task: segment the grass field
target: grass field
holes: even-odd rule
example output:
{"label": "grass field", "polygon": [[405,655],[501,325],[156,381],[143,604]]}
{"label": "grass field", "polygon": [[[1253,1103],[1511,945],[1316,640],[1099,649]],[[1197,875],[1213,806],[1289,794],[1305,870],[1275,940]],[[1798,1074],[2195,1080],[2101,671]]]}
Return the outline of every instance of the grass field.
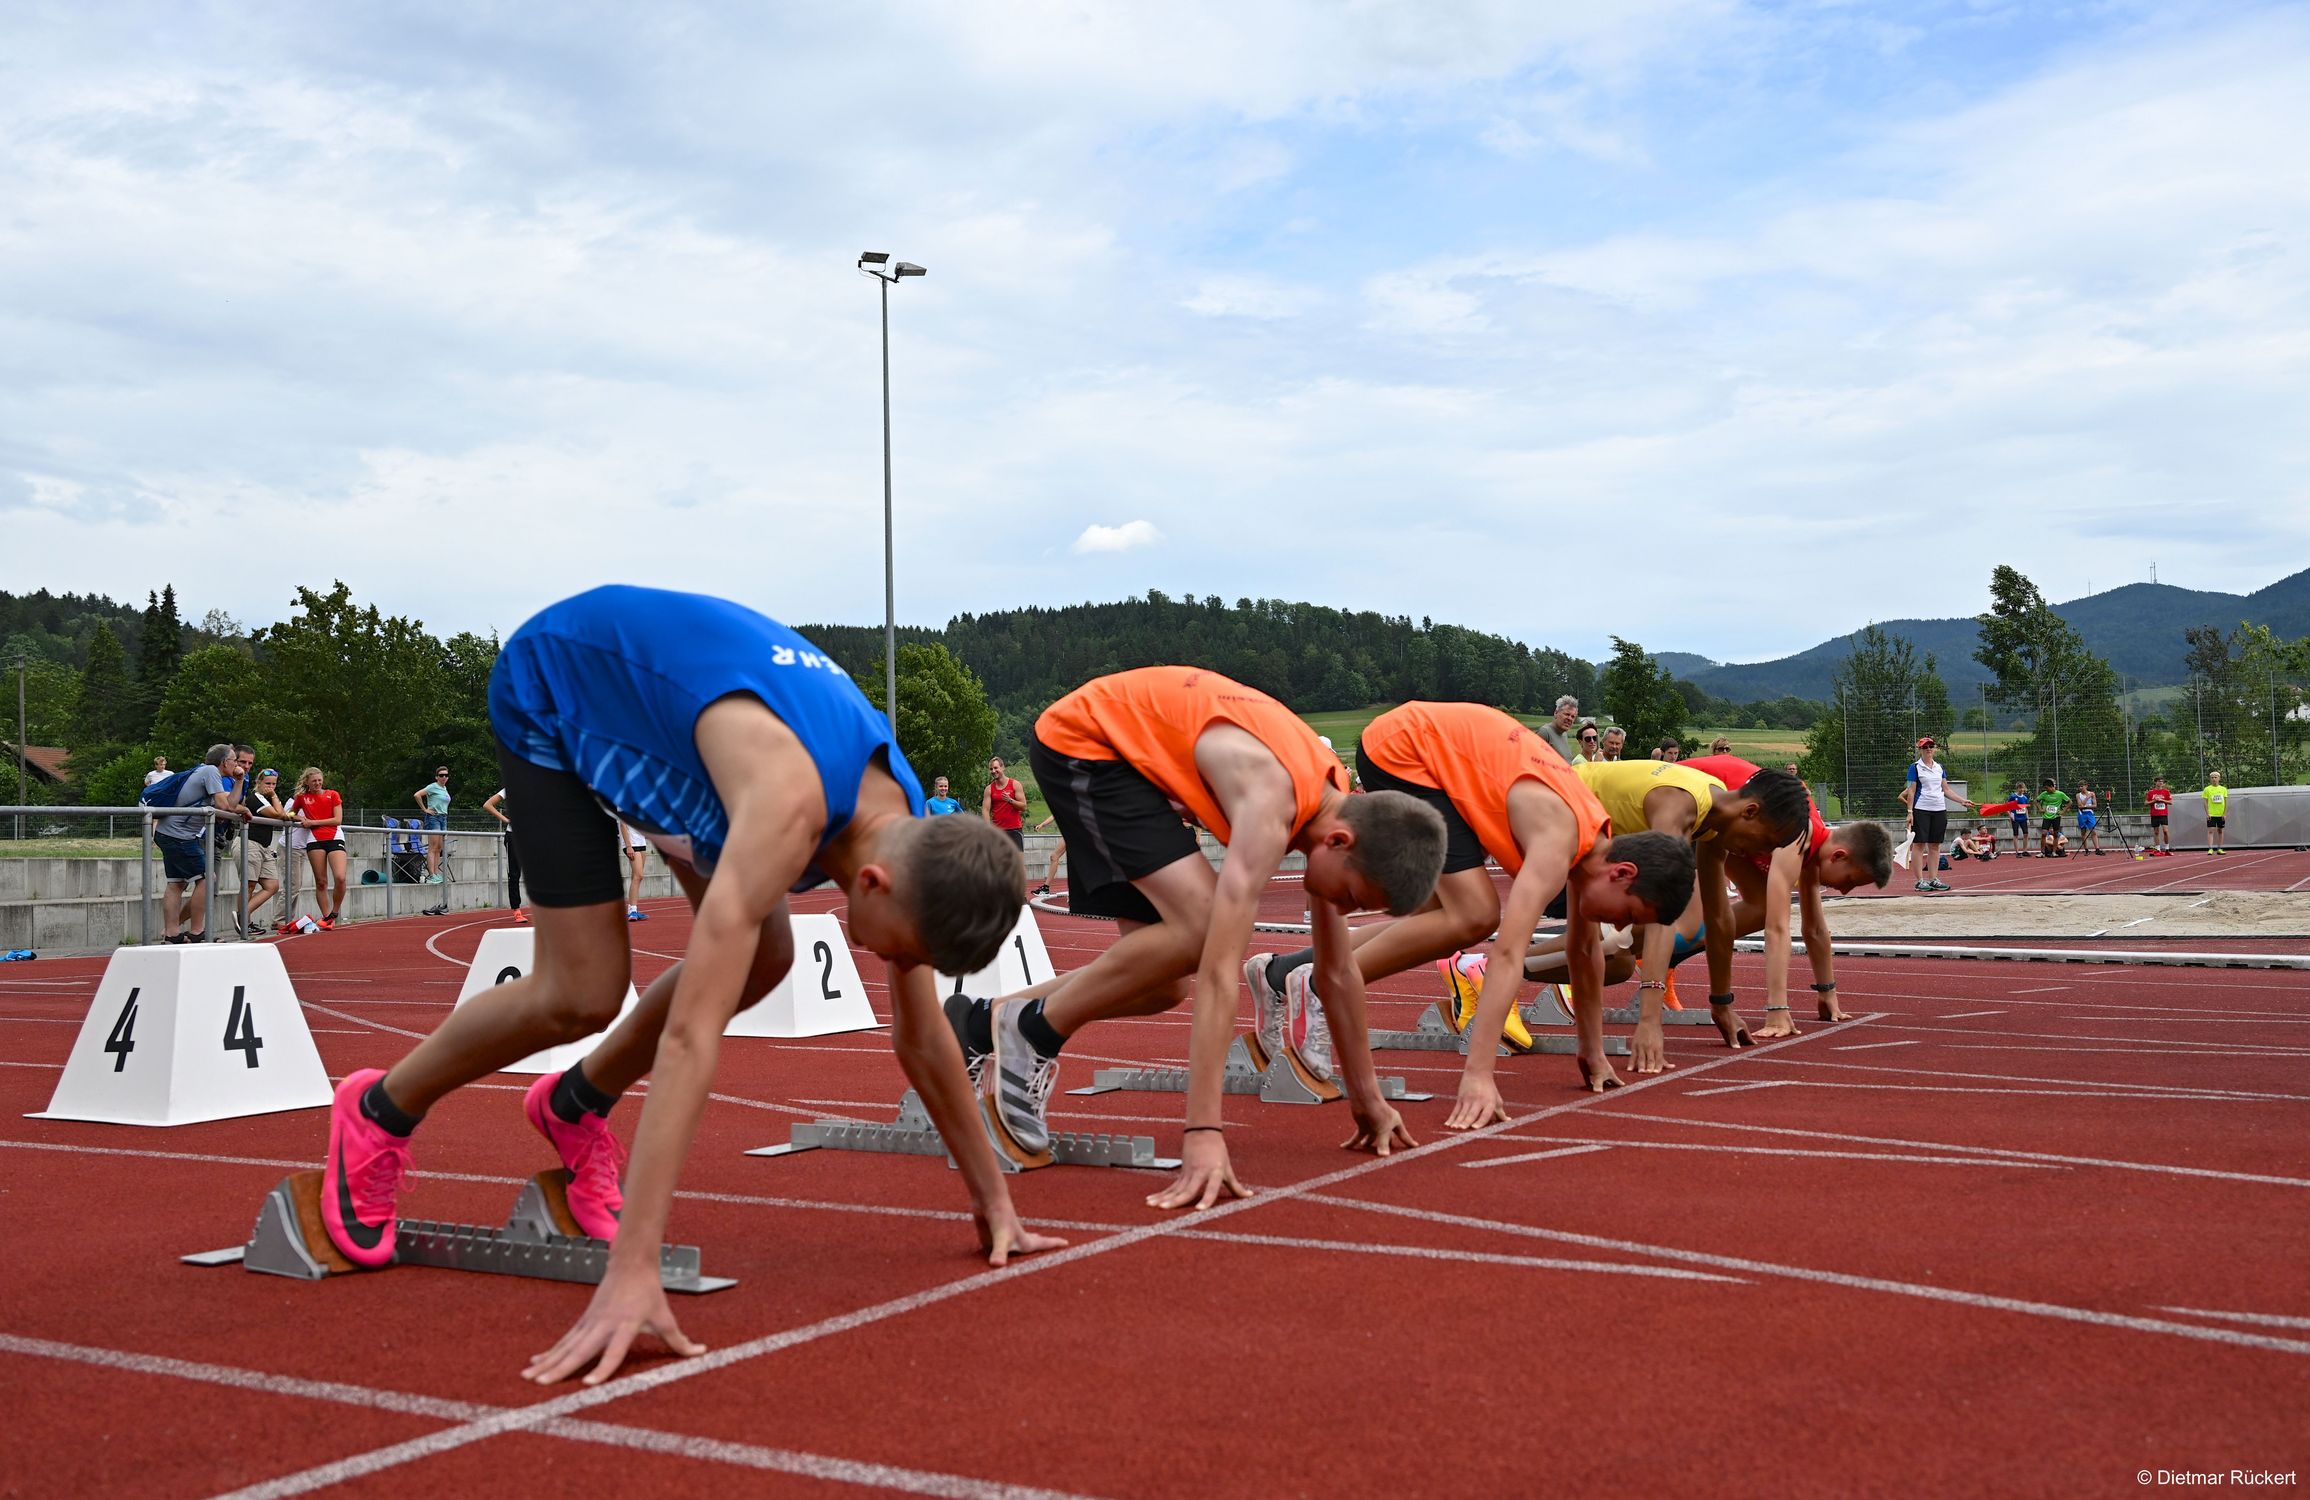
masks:
{"label": "grass field", "polygon": [[130,838],[30,838],[22,840],[0,839],[0,859],[23,858],[138,858],[140,849],[139,839]]}

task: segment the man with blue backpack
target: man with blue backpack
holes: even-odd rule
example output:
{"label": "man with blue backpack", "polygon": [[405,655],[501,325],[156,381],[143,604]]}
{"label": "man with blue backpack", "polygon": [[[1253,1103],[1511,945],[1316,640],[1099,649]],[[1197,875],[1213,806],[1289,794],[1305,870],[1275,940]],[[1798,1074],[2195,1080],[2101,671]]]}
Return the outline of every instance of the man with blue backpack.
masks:
{"label": "man with blue backpack", "polygon": [[[164,942],[171,944],[207,942],[204,908],[189,893],[207,874],[208,858],[206,820],[191,814],[158,818],[154,825],[155,842],[162,855],[165,882],[162,906]],[[142,806],[191,809],[205,803],[217,809],[220,815],[235,814],[245,820],[248,815],[235,798],[227,776],[237,762],[232,744],[211,745],[201,765],[151,784],[138,798]]]}

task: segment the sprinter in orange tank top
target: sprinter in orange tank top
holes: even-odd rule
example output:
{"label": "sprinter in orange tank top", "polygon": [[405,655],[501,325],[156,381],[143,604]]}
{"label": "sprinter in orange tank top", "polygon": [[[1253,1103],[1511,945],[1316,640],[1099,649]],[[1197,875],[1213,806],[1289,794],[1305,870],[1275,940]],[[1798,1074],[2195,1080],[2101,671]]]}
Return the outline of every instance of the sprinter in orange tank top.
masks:
{"label": "sprinter in orange tank top", "polygon": [[[1366,984],[1473,946],[1495,932],[1485,984],[1466,1004],[1444,1003],[1445,1020],[1470,1040],[1458,1098],[1447,1128],[1474,1128],[1507,1118],[1493,1076],[1497,1045],[1510,1025],[1514,1050],[1530,1050],[1530,1035],[1512,1018],[1524,960],[1540,918],[1562,897],[1576,998],[1600,1009],[1603,980],[1599,926],[1653,923],[1681,912],[1691,897],[1695,860],[1689,843],[1646,831],[1611,838],[1605,808],[1550,743],[1500,710],[1475,703],[1410,702],[1381,715],[1366,726],[1357,749],[1358,774],[1366,791],[1397,791],[1435,807],[1446,827],[1446,858],[1435,893],[1419,911],[1398,921],[1361,927],[1354,938],[1358,971]],[[1328,1077],[1332,1047],[1314,996],[1313,950],[1251,958],[1245,966],[1263,1047],[1289,1047],[1312,1073]],[[1486,867],[1487,854],[1512,878],[1505,905]],[[1584,1075],[1604,1072],[1600,1034],[1597,1054],[1579,1059]]]}
{"label": "sprinter in orange tank top", "polygon": [[[1344,917],[1365,907],[1409,914],[1430,898],[1444,857],[1445,828],[1435,811],[1400,793],[1349,796],[1346,768],[1306,725],[1274,699],[1211,671],[1166,665],[1102,676],[1054,703],[1036,722],[1029,763],[1069,849],[1071,911],[1117,919],[1123,936],[1088,965],[997,1001],[953,996],[947,1008],[979,1085],[982,1110],[996,1147],[1024,1167],[1049,1161],[1047,1106],[1062,1044],[1092,1020],[1159,1013],[1194,998],[1182,1174],[1148,1201],[1157,1207],[1208,1207],[1228,1195],[1243,1196],[1221,1133],[1222,1074],[1237,1015],[1237,974],[1252,936],[1257,903],[1288,852],[1303,853],[1316,968],[1334,1032],[1364,1038],[1363,992]],[[1378,1152],[1413,1142],[1381,1095],[1367,1049],[1358,1046],[1340,1070],[1358,1130],[1348,1145]],[[1183,817],[1207,829],[1229,849],[1215,871]]]}

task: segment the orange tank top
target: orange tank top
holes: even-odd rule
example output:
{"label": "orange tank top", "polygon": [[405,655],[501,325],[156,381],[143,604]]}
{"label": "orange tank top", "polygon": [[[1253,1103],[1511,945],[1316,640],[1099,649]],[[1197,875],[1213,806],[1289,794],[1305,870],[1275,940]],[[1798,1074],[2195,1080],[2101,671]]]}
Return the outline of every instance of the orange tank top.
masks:
{"label": "orange tank top", "polygon": [[1047,750],[1074,759],[1125,762],[1142,774],[1224,844],[1231,836],[1228,821],[1194,763],[1195,744],[1205,729],[1216,722],[1232,723],[1253,735],[1274,754],[1292,780],[1295,793],[1294,837],[1318,813],[1326,788],[1346,792],[1350,784],[1344,765],[1305,724],[1275,699],[1214,672],[1191,667],[1155,666],[1098,677],[1055,702],[1038,719],[1034,735]]}
{"label": "orange tank top", "polygon": [[1496,708],[1474,703],[1414,701],[1374,718],[1363,732],[1359,749],[1381,768],[1404,780],[1443,791],[1492,857],[1512,876],[1520,870],[1524,856],[1513,835],[1507,809],[1508,792],[1517,781],[1535,778],[1571,808],[1577,829],[1575,863],[1592,849],[1608,822],[1605,808],[1558,752],[1531,730]]}

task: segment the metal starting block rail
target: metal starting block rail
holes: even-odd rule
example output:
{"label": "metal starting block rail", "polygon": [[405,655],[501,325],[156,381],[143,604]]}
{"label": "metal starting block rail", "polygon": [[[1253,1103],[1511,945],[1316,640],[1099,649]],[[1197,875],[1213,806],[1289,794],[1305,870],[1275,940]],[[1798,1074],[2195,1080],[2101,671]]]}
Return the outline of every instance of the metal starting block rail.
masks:
{"label": "metal starting block rail", "polygon": [[[1231,1043],[1221,1081],[1223,1094],[1256,1096],[1266,1103],[1321,1104],[1344,1097],[1337,1085],[1309,1074],[1291,1057],[1288,1048],[1277,1051],[1262,1069],[1245,1038],[1239,1034]],[[1091,1086],[1067,1091],[1073,1095],[1096,1095],[1119,1091],[1187,1093],[1189,1072],[1186,1067],[1142,1066],[1098,1069]],[[1403,1077],[1385,1075],[1379,1079],[1382,1097],[1390,1100],[1423,1101],[1435,1097],[1430,1093],[1410,1092]]]}
{"label": "metal starting block rail", "polygon": [[[909,1089],[901,1098],[897,1119],[889,1124],[826,1118],[797,1124],[786,1144],[748,1150],[747,1155],[769,1157],[791,1156],[814,1150],[852,1151],[942,1157],[954,1164],[917,1092]],[[1052,1164],[1161,1170],[1177,1169],[1181,1160],[1157,1156],[1152,1137],[1053,1131],[1050,1138]],[[994,1155],[1006,1173],[1023,1170],[1007,1153],[999,1150]]]}
{"label": "metal starting block rail", "polygon": [[[394,1266],[409,1265],[582,1284],[599,1284],[607,1272],[611,1248],[606,1241],[564,1231],[567,1209],[554,1203],[566,1174],[556,1169],[524,1184],[504,1228],[408,1219],[397,1221]],[[315,1281],[361,1269],[346,1261],[328,1239],[319,1214],[319,1171],[290,1174],[265,1196],[248,1244],[180,1257],[184,1263],[205,1266],[241,1263],[247,1271]],[[737,1285],[735,1279],[702,1275],[700,1250],[694,1246],[669,1245],[661,1248],[661,1285],[669,1292],[704,1294]]]}
{"label": "metal starting block rail", "polygon": [[[1376,1030],[1370,1033],[1370,1046],[1375,1050],[1411,1050],[1468,1054],[1469,1044],[1464,1034],[1454,1031],[1433,1006],[1422,1011],[1417,1027],[1409,1031]],[[1535,1034],[1531,1054],[1576,1055],[1578,1050],[1577,1038]],[[1608,1056],[1626,1056],[1631,1054],[1627,1038],[1611,1037],[1605,1039],[1604,1048]],[[1499,1056],[1513,1055],[1513,1049],[1503,1043],[1496,1049]],[[1533,1024],[1527,1011],[1527,1025]]]}

